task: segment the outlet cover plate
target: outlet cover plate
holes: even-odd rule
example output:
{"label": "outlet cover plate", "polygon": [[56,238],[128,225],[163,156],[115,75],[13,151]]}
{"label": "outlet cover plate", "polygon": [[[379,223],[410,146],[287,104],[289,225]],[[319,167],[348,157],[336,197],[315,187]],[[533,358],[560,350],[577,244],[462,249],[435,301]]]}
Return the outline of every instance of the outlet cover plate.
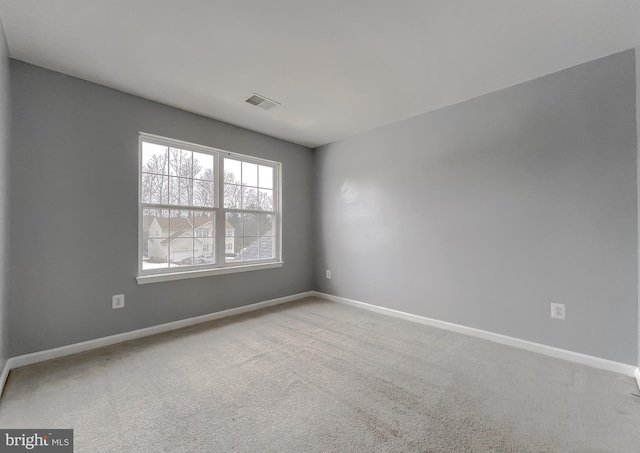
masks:
{"label": "outlet cover plate", "polygon": [[112,308],[115,309],[123,308],[125,303],[124,294],[121,294],[117,295],[113,295],[112,298]]}
{"label": "outlet cover plate", "polygon": [[565,304],[553,303],[551,303],[551,317],[557,319],[565,320],[566,318],[566,308]]}

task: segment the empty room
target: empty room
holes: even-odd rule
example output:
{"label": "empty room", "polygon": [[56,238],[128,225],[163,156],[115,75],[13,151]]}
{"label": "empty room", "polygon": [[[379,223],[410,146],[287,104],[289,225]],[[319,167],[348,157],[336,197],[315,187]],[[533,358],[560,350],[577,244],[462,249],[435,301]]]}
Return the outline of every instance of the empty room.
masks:
{"label": "empty room", "polygon": [[487,452],[604,453],[640,451],[639,265],[640,3],[636,0],[449,1],[163,0],[0,0],[0,451],[123,452]]}

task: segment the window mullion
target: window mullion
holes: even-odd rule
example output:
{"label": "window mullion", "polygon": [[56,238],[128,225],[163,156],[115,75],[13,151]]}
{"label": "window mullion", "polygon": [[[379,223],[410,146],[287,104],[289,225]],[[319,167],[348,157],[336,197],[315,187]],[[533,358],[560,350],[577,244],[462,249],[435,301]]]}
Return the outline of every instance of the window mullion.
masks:
{"label": "window mullion", "polygon": [[226,215],[224,209],[224,160],[220,153],[216,153],[215,157],[217,166],[218,174],[216,187],[217,203],[217,223],[216,252],[217,262],[219,266],[223,266],[225,264],[226,228]]}

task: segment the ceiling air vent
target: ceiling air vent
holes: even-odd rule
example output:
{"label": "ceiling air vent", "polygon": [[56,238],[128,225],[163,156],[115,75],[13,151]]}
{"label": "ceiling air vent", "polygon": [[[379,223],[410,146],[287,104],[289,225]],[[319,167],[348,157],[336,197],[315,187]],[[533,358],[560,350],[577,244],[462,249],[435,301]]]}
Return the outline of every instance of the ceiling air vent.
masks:
{"label": "ceiling air vent", "polygon": [[261,95],[253,93],[255,94],[244,101],[248,103],[256,106],[266,110],[269,110],[281,104],[277,102],[267,98]]}

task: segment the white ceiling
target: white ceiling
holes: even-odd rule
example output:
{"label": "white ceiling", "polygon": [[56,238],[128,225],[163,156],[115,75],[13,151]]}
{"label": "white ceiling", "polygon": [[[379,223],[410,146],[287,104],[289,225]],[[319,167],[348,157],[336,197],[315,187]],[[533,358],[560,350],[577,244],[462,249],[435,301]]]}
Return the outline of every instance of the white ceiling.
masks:
{"label": "white ceiling", "polygon": [[[640,0],[267,0],[0,0],[0,10],[11,57],[310,147],[314,147],[640,45]],[[244,102],[254,91],[283,104],[269,112]]]}

